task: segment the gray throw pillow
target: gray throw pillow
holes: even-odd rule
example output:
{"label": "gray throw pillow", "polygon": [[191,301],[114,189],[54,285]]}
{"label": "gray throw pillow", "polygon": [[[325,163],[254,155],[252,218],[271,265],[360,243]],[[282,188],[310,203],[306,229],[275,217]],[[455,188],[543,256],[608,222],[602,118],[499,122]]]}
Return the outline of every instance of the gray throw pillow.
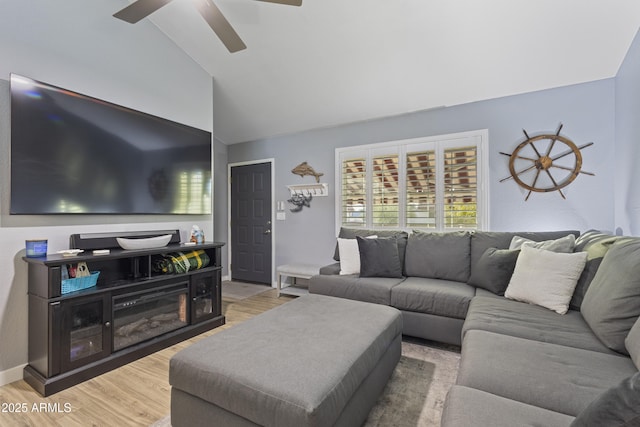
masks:
{"label": "gray throw pillow", "polygon": [[520,236],[514,236],[510,244],[509,249],[520,249],[526,245],[539,249],[562,253],[570,253],[574,252],[575,242],[575,237],[572,233],[554,240],[536,241]]}
{"label": "gray throw pillow", "polygon": [[441,233],[415,231],[409,236],[405,258],[405,272],[407,276],[444,279],[466,283],[470,275],[470,247],[471,235],[468,231],[445,232]]}
{"label": "gray throw pillow", "polygon": [[473,286],[485,289],[497,295],[504,295],[506,289],[513,274],[520,250],[515,250],[490,248],[485,251],[476,264],[467,283]]}
{"label": "gray throw pillow", "polygon": [[[375,235],[379,237],[389,237],[393,236],[404,237],[405,243],[408,235],[408,233],[404,231],[396,230],[377,230],[357,228],[341,227],[338,237],[348,239],[354,239],[358,236],[366,237]],[[338,244],[336,243],[333,260],[340,261]],[[405,254],[403,252],[402,256]]]}
{"label": "gray throw pillow", "polygon": [[471,273],[473,271],[477,262],[485,251],[489,248],[494,247],[500,249],[508,249],[514,236],[521,236],[531,240],[538,241],[557,239],[572,233],[576,237],[580,235],[580,231],[570,230],[562,231],[532,232],[518,231],[520,232],[477,231],[473,232],[471,238]]}
{"label": "gray throw pillow", "polygon": [[402,266],[400,262],[398,243],[396,237],[369,239],[358,236],[356,237],[360,254],[360,277],[381,277],[402,278]]}
{"label": "gray throw pillow", "polygon": [[628,354],[624,341],[636,320],[640,315],[640,239],[627,237],[618,239],[611,247],[604,257],[584,297],[581,308],[582,315],[594,333],[607,347],[624,354]]}
{"label": "gray throw pillow", "polygon": [[606,391],[593,401],[582,411],[577,416],[569,427],[635,427],[640,426],[640,372],[639,372]]}
{"label": "gray throw pillow", "polygon": [[638,318],[629,333],[625,339],[625,346],[630,356],[636,367],[640,369],[640,318]]}
{"label": "gray throw pillow", "polygon": [[570,308],[579,311],[585,294],[597,271],[598,270],[604,256],[610,247],[621,237],[599,232],[594,230],[591,230],[581,235],[576,241],[575,253],[582,251],[587,252],[587,261],[581,277],[579,279],[570,304]]}

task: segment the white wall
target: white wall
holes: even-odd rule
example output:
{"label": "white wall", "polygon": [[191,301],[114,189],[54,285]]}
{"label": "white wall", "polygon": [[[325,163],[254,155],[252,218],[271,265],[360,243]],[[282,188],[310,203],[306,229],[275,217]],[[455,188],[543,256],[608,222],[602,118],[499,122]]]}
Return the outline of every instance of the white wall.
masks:
{"label": "white wall", "polygon": [[[92,1],[88,7],[99,9],[101,18],[88,22],[83,22],[81,10],[88,5],[82,0],[55,2],[40,0],[25,2],[12,0],[0,3],[0,344],[0,385],[22,378],[22,368],[27,361],[27,267],[23,260],[25,239],[48,238],[50,252],[68,248],[69,235],[74,233],[130,230],[181,229],[184,239],[193,224],[200,225],[209,241],[213,236],[213,220],[211,215],[195,216],[10,216],[8,212],[10,164],[9,93],[9,74],[13,72],[203,129],[212,131],[212,78],[150,23],[142,22],[135,26],[123,24],[110,16],[127,2],[100,0]],[[64,19],[48,20],[47,8],[69,8]]]}
{"label": "white wall", "polygon": [[616,198],[615,209],[615,217],[616,231],[621,234],[640,235],[640,169],[638,165],[640,157],[640,31],[631,46],[616,78],[616,152],[614,172],[616,177],[615,194]]}

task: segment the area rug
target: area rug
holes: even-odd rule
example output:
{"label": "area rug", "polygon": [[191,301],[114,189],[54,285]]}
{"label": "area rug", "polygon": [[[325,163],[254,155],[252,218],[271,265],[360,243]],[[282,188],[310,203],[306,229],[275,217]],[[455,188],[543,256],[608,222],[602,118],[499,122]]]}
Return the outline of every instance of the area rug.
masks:
{"label": "area rug", "polygon": [[[460,359],[459,348],[439,345],[430,343],[426,345],[422,342],[402,342],[402,356],[392,376],[365,423],[364,427],[440,427],[440,420],[444,401],[449,388],[455,383]],[[170,427],[170,415],[151,425],[153,427]]]}
{"label": "area rug", "polygon": [[269,290],[273,288],[269,287],[271,286],[233,281],[222,281],[222,299],[242,300]]}

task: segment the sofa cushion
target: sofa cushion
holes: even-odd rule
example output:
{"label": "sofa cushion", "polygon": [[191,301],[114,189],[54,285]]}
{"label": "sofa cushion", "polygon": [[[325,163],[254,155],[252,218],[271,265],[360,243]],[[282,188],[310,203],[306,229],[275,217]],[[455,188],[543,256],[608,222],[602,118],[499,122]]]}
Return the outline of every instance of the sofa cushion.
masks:
{"label": "sofa cushion", "polygon": [[566,313],[578,279],[583,271],[586,260],[586,252],[570,253],[558,253],[526,245],[522,247],[521,252],[517,260],[515,269],[505,293],[506,298],[512,299],[542,306],[561,314]]}
{"label": "sofa cushion", "polygon": [[[350,239],[354,239],[358,236],[364,237],[371,236],[375,235],[381,237],[386,237],[397,236],[406,238],[409,234],[405,232],[400,230],[378,230],[355,228],[341,227],[341,228],[337,237],[341,238]],[[340,261],[339,248],[338,244],[336,243],[333,260]],[[403,249],[402,244],[403,243],[399,242],[400,248]]]}
{"label": "sofa cushion", "polygon": [[552,343],[612,354],[616,354],[602,343],[593,333],[583,318],[580,312],[571,310],[564,316],[539,306],[518,302],[495,296],[491,297],[476,296],[470,303],[466,319],[462,329],[463,338],[470,330],[483,330],[544,342]]}
{"label": "sofa cushion", "polygon": [[478,261],[468,281],[468,284],[476,287],[485,289],[497,295],[503,295],[508,285],[515,268],[516,263],[520,250],[515,250],[490,248],[486,250]]}
{"label": "sofa cushion", "polygon": [[566,253],[570,253],[574,251],[575,241],[575,237],[572,233],[568,235],[557,239],[551,240],[539,241],[539,242],[517,235],[513,237],[509,247],[510,250],[520,249],[524,246],[534,247],[532,248],[542,249],[554,252]]}
{"label": "sofa cushion", "polygon": [[565,231],[535,232],[501,232],[475,231],[471,237],[471,272],[473,273],[476,264],[482,255],[487,249],[492,247],[500,249],[508,249],[514,236],[520,236],[535,241],[539,241],[557,239],[570,234],[578,236],[580,231],[570,230]]}
{"label": "sofa cushion", "polygon": [[602,393],[625,378],[638,371],[629,358],[613,354],[608,354],[476,330],[472,330],[465,335],[462,345],[462,357],[457,379],[457,384],[481,390],[532,405],[573,416],[577,415]]}
{"label": "sofa cushion", "polygon": [[401,310],[425,313],[461,319],[465,318],[469,304],[475,293],[474,288],[464,283],[439,279],[434,279],[415,277],[410,277],[391,289],[391,305]]}
{"label": "sofa cushion", "polygon": [[340,272],[340,264],[341,263],[337,262],[324,266],[320,267],[319,272],[319,274],[324,275],[338,275]]}
{"label": "sofa cushion", "polygon": [[640,315],[640,239],[634,238],[624,238],[616,241],[606,253],[598,270],[585,295],[581,308],[583,316],[598,338],[610,348],[624,354],[628,354],[624,344],[625,339],[636,320]]}
{"label": "sofa cushion", "polygon": [[467,283],[470,272],[469,264],[470,260],[470,233],[466,231],[440,233],[415,231],[408,238],[405,260],[405,272],[406,276],[442,279]]}
{"label": "sofa cushion", "polygon": [[640,318],[638,318],[629,333],[625,339],[625,346],[627,351],[637,367],[640,369]]}
{"label": "sofa cushion", "polygon": [[479,390],[454,384],[448,393],[444,404],[441,422],[442,427],[468,427],[472,426],[511,427],[517,426],[522,427],[568,427],[572,421],[574,417],[519,402]]}
{"label": "sofa cushion", "polygon": [[579,310],[581,306],[584,296],[598,269],[604,256],[613,243],[621,237],[615,236],[594,230],[589,230],[579,236],[576,240],[575,252],[583,251],[587,253],[587,261],[584,269],[574,291],[574,294],[570,303],[570,308],[574,310]]}
{"label": "sofa cushion", "polygon": [[404,280],[404,278],[382,278],[378,277],[366,278],[362,278],[355,275],[318,275],[312,277],[309,282],[309,292],[315,294],[320,294],[350,299],[387,305],[390,305],[391,299],[391,289],[396,286]]}
{"label": "sofa cushion", "polygon": [[627,427],[640,426],[640,372],[638,372],[603,393],[595,400],[589,404],[587,408],[580,413],[572,423],[570,427],[600,427],[604,426],[613,427]]}
{"label": "sofa cushion", "polygon": [[360,272],[360,256],[358,248],[358,242],[354,239],[349,239],[337,238],[338,245],[342,254],[340,262],[340,275],[359,274]]}
{"label": "sofa cushion", "polygon": [[359,250],[360,262],[360,277],[387,277],[398,278],[402,277],[402,266],[400,262],[397,239],[394,237],[371,239],[358,236],[356,238]]}

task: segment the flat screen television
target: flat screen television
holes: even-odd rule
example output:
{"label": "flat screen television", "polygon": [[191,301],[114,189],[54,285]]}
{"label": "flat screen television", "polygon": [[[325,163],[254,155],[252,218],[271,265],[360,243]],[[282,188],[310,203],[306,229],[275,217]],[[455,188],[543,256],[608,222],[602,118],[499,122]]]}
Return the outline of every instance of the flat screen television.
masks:
{"label": "flat screen television", "polygon": [[11,181],[10,214],[210,214],[212,190],[212,144],[210,132],[137,111],[17,75],[11,74]]}

